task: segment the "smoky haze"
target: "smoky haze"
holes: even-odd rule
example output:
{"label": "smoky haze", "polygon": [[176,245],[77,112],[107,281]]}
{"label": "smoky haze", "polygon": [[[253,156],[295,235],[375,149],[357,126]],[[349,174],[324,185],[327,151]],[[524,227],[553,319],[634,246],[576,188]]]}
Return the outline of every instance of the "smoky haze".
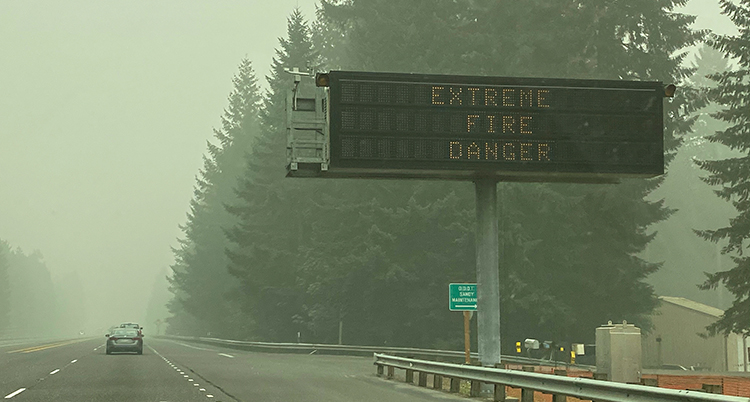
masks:
{"label": "smoky haze", "polygon": [[266,75],[278,38],[285,35],[287,15],[297,6],[308,16],[315,15],[313,0],[237,1],[228,2],[140,1],[4,1],[0,1],[0,214],[0,238],[27,252],[40,249],[54,280],[64,285],[72,273],[77,273],[82,288],[77,296],[85,298],[87,330],[93,330],[127,320],[143,320],[157,273],[165,274],[174,257],[171,251],[181,233],[178,227],[184,221],[203,154],[224,107],[238,63],[244,56],[255,61],[259,77]]}
{"label": "smoky haze", "polygon": [[[308,19],[314,17],[314,0],[193,2],[177,1],[0,1],[0,228],[0,238],[27,252],[40,249],[59,294],[76,302],[58,307],[84,310],[84,331],[95,331],[125,320],[141,320],[146,326],[165,315],[166,269],[174,260],[172,251],[186,217],[195,182],[213,127],[218,127],[239,61],[245,56],[253,62],[262,86],[279,37],[286,36],[286,18],[297,5]],[[730,34],[732,27],[713,1],[691,1],[684,11],[698,15],[697,27]]]}

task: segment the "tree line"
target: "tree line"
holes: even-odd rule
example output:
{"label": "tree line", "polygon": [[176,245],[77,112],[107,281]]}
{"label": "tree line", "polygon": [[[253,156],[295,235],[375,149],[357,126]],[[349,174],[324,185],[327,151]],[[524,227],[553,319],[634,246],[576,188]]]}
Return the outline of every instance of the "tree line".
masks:
{"label": "tree line", "polygon": [[[454,348],[461,346],[461,318],[446,310],[448,283],[475,281],[474,198],[471,183],[437,181],[285,179],[286,139],[284,100],[292,82],[286,69],[385,71],[473,75],[653,80],[677,84],[681,94],[665,103],[665,160],[669,164],[684,141],[693,131],[700,112],[710,99],[723,107],[715,116],[734,125],[706,138],[747,153],[747,50],[739,38],[715,36],[690,28],[695,18],[675,11],[683,0],[621,2],[612,0],[497,2],[481,0],[444,2],[436,0],[333,0],[321,2],[315,19],[310,24],[297,9],[287,20],[287,36],[279,41],[265,92],[260,89],[251,61],[242,59],[220,125],[209,142],[170,275],[170,333],[271,341],[337,342],[341,328],[345,343]],[[659,177],[651,179],[625,179],[617,185],[501,183],[499,189],[501,264],[501,324],[505,346],[525,337],[571,342],[592,342],[595,327],[610,320],[629,320],[648,330],[648,317],[658,300],[647,278],[662,266],[641,256],[656,234],[649,229],[676,212],[651,195],[665,180]],[[736,254],[737,269],[709,276],[703,287],[725,284],[737,297],[736,314],[745,314],[746,290],[734,286],[750,263],[741,253],[746,237],[750,162],[746,158],[699,162],[710,174],[706,180],[740,212],[729,228],[698,232],[710,240],[730,239],[723,252]],[[705,41],[728,57],[738,57],[741,69],[711,74],[716,85],[708,92],[689,84],[695,70],[684,63],[690,47]],[[749,8],[722,1],[722,6],[739,27],[747,26]],[[714,330],[739,330],[723,321]]]}
{"label": "tree line", "polygon": [[[80,290],[80,283],[76,275],[71,275],[61,278],[56,283],[52,278],[41,253],[37,251],[28,253],[19,248],[14,248],[7,242],[0,239],[0,338],[46,337],[63,334],[70,335],[78,332],[82,327],[84,313],[80,302],[76,303],[75,292]],[[65,302],[69,309],[63,310],[60,301]]]}

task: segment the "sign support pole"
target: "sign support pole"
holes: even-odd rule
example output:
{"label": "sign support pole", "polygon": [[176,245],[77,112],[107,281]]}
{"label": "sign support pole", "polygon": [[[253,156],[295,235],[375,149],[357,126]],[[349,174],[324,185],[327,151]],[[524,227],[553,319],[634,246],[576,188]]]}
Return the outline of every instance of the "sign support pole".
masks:
{"label": "sign support pole", "polygon": [[480,179],[475,181],[477,222],[476,235],[477,302],[477,330],[479,359],[482,366],[492,367],[501,362],[500,325],[499,255],[498,219],[497,198],[497,181],[493,179]]}
{"label": "sign support pole", "polygon": [[471,311],[463,311],[464,331],[464,339],[465,361],[466,365],[471,363],[470,350],[470,325]]}

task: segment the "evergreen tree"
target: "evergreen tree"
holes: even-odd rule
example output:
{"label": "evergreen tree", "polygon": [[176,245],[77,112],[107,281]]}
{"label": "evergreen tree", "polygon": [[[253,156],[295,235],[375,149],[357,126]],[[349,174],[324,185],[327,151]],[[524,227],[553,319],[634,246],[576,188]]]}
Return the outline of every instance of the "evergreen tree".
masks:
{"label": "evergreen tree", "polygon": [[[652,195],[652,199],[664,198],[667,206],[677,210],[671,218],[652,227],[658,233],[645,252],[646,259],[654,261],[664,261],[664,266],[649,279],[658,294],[669,296],[679,296],[724,309],[731,303],[726,289],[722,287],[710,292],[702,291],[695,285],[705,280],[704,272],[716,272],[731,264],[729,256],[721,255],[719,244],[709,243],[694,235],[692,228],[707,228],[716,227],[728,221],[733,212],[733,207],[714,196],[713,191],[701,181],[702,171],[694,160],[719,159],[732,156],[732,152],[722,145],[708,141],[707,137],[716,131],[725,129],[727,125],[711,117],[719,108],[713,102],[700,110],[692,133],[687,134],[669,167],[669,172],[664,182]],[[728,61],[721,53],[704,43],[697,51],[692,67],[696,70],[688,81],[695,87],[715,86],[705,75],[728,69]]]}
{"label": "evergreen tree", "polygon": [[309,182],[285,178],[286,150],[285,103],[287,92],[292,88],[291,75],[284,71],[296,67],[302,70],[317,67],[318,58],[311,42],[309,29],[301,13],[297,8],[288,19],[287,39],[282,38],[272,63],[271,75],[267,78],[270,88],[264,99],[261,134],[248,157],[243,177],[237,189],[238,200],[229,209],[238,223],[226,232],[232,243],[227,252],[230,272],[239,279],[241,289],[233,294],[233,299],[254,321],[252,334],[261,339],[272,341],[292,341],[304,328],[302,306],[305,292],[299,289],[296,277],[300,261],[297,252],[306,235],[306,201],[313,189]]}
{"label": "evergreen tree", "polygon": [[[343,324],[343,340],[347,343],[380,345],[385,344],[411,346],[459,348],[462,332],[461,315],[448,313],[445,305],[448,295],[448,282],[467,282],[465,271],[473,272],[474,252],[471,233],[473,215],[464,208],[463,201],[454,192],[422,205],[419,192],[397,208],[382,206],[376,198],[355,203],[355,197],[340,198],[343,192],[333,192],[316,200],[322,205],[316,216],[309,247],[304,252],[303,268],[300,277],[308,293],[307,303],[310,328],[315,338],[325,342],[336,342],[339,321]],[[356,189],[355,182],[345,183]]]}
{"label": "evergreen tree", "polygon": [[707,279],[701,286],[705,289],[714,288],[723,283],[735,297],[732,306],[726,310],[720,319],[708,328],[713,333],[746,333],[750,328],[750,258],[745,252],[750,235],[750,50],[750,1],[742,0],[737,4],[727,0],[719,0],[722,10],[740,30],[737,36],[712,36],[709,42],[712,46],[737,62],[737,69],[718,72],[708,77],[716,83],[716,87],[709,90],[710,98],[722,107],[713,117],[728,123],[728,127],[709,137],[710,141],[722,144],[739,153],[739,156],[717,160],[706,160],[699,162],[700,167],[710,174],[704,179],[709,185],[721,187],[715,192],[720,198],[731,203],[737,211],[737,215],[729,221],[729,226],[713,230],[702,230],[697,233],[708,240],[715,242],[724,241],[722,253],[731,255],[735,266],[728,270],[707,274]]}
{"label": "evergreen tree", "polygon": [[204,158],[204,165],[199,175],[188,215],[188,221],[182,228],[184,235],[178,248],[174,250],[176,262],[172,267],[171,288],[175,298],[168,305],[173,316],[169,320],[170,332],[196,335],[233,336],[242,334],[248,324],[226,297],[236,288],[234,280],[227,270],[227,258],[225,252],[227,241],[223,231],[234,224],[235,218],[225,210],[225,205],[234,203],[236,199],[234,190],[244,169],[246,155],[257,138],[260,110],[260,95],[251,61],[243,59],[233,80],[234,87],[228,98],[229,104],[221,119],[221,128],[213,131],[218,144],[208,143],[208,153]]}
{"label": "evergreen tree", "polygon": [[149,298],[145,315],[144,327],[148,326],[147,331],[158,335],[164,333],[164,329],[165,319],[169,316],[169,312],[168,308],[170,299],[172,295],[169,291],[168,273],[166,268],[159,271],[154,278],[150,297]]}
{"label": "evergreen tree", "polygon": [[[435,333],[450,333],[445,322],[455,318],[437,308],[447,297],[447,285],[436,279],[451,276],[455,281],[468,280],[464,275],[455,273],[473,265],[473,251],[465,229],[451,221],[445,226],[453,226],[446,236],[438,232],[432,239],[420,234],[437,228],[418,219],[441,217],[440,208],[462,209],[463,199],[440,192],[437,201],[431,186],[410,183],[346,180],[300,180],[284,179],[284,148],[286,143],[283,104],[285,94],[291,87],[291,76],[283,70],[303,66],[315,68],[319,62],[311,33],[297,10],[289,20],[288,39],[284,39],[274,61],[264,118],[264,134],[251,155],[245,181],[239,191],[242,202],[231,209],[240,219],[240,224],[229,234],[237,246],[230,251],[232,271],[244,284],[236,300],[256,319],[256,333],[259,338],[269,340],[292,340],[300,332],[304,339],[332,342],[337,339],[339,323],[344,323],[344,339],[349,343],[391,343],[421,345],[436,341]],[[448,257],[444,255],[444,248],[462,240],[471,247]],[[426,258],[412,248],[413,244],[430,245],[424,251]],[[435,279],[429,288],[423,289],[414,285]],[[460,339],[460,325],[454,325],[456,336],[443,338]],[[393,310],[406,305],[412,306],[398,314]],[[382,308],[385,296],[388,308]]]}
{"label": "evergreen tree", "polygon": [[[322,39],[341,38],[341,44],[324,46],[325,56],[342,64],[336,68],[361,70],[511,76],[659,80],[681,86],[681,96],[666,103],[665,139],[669,160],[684,133],[688,132],[695,119],[685,117],[699,106],[692,90],[681,85],[691,70],[681,66],[686,50],[702,36],[688,28],[695,18],[673,12],[683,1],[622,3],[615,1],[531,1],[504,3],[483,0],[446,2],[423,0],[417,5],[390,0],[356,1],[323,1],[319,23]],[[575,185],[501,184],[503,259],[501,264],[503,293],[503,325],[506,342],[530,336],[583,341],[593,340],[593,328],[609,320],[641,320],[656,304],[653,289],[643,280],[660,266],[637,257],[653,237],[648,231],[649,226],[668,217],[671,212],[662,202],[645,199],[661,182],[660,178],[649,180],[624,180],[618,185]],[[432,194],[455,190],[464,194],[470,188],[440,184]],[[457,250],[445,249],[446,255]]]}
{"label": "evergreen tree", "polygon": [[26,255],[21,249],[11,249],[7,243],[0,241],[0,253],[7,256],[9,281],[12,292],[10,293],[9,326],[14,337],[22,337],[39,336],[39,334],[61,334],[58,320],[59,314],[56,294],[50,273],[39,250]]}

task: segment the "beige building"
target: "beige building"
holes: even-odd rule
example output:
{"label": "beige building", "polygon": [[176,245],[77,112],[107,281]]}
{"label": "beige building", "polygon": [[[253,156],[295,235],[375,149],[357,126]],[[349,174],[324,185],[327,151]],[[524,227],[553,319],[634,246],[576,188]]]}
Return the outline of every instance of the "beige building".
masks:
{"label": "beige building", "polygon": [[659,306],[652,317],[653,330],[643,335],[642,344],[643,355],[642,360],[644,368],[658,368],[679,365],[691,370],[691,367],[713,371],[750,371],[748,359],[748,338],[735,334],[727,336],[719,335],[708,337],[705,327],[716,321],[723,314],[722,310],[684,298],[661,296]]}

